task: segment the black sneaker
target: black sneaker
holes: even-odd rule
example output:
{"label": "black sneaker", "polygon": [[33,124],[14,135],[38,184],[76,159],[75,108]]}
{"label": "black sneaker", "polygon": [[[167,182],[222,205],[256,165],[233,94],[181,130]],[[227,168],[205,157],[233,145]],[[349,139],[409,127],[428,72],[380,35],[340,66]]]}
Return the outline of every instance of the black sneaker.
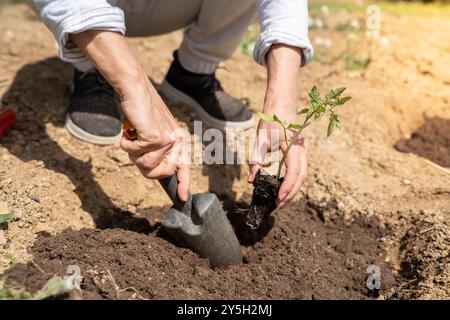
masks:
{"label": "black sneaker", "polygon": [[195,111],[201,120],[206,124],[212,127],[220,129],[247,129],[252,127],[254,123],[252,113],[247,104],[237,99],[230,96],[222,87],[220,83],[215,76],[215,73],[209,75],[192,73],[182,67],[175,51],[174,56],[174,60],[160,88],[163,95],[171,101],[175,103],[179,103],[188,107]]}
{"label": "black sneaker", "polygon": [[121,119],[120,114],[115,96],[115,91],[107,82],[100,73],[96,71],[85,73],[75,70],[73,85],[73,89],[70,100],[70,104],[66,119],[66,128],[71,134],[80,139],[94,144],[105,145],[119,143],[122,135],[121,126]]}

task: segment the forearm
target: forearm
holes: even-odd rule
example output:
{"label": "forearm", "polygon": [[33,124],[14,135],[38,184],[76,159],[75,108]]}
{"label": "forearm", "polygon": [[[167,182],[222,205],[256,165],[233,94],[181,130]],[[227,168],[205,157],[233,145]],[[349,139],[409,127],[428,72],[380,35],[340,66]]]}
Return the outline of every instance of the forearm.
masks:
{"label": "forearm", "polygon": [[138,84],[146,83],[146,76],[144,71],[130,50],[124,38],[121,34],[115,32],[91,30],[75,34],[71,34],[71,39],[85,54],[95,65],[99,71],[120,96],[122,101]]}
{"label": "forearm", "polygon": [[272,113],[276,112],[281,113],[291,113],[296,110],[297,89],[298,77],[302,57],[300,48],[298,48],[282,44],[274,44],[271,48],[267,55],[267,70],[268,74],[267,81],[267,89],[265,99],[264,111],[267,113]]}
{"label": "forearm", "polygon": [[89,30],[78,34],[71,35],[72,39],[75,43],[95,65],[99,71],[120,96],[122,110],[127,118],[129,119],[139,132],[148,127],[148,123],[149,119],[160,119],[168,123],[172,128],[176,128],[177,124],[154,87],[149,80],[145,72],[132,53],[125,40],[121,34],[114,32]]}

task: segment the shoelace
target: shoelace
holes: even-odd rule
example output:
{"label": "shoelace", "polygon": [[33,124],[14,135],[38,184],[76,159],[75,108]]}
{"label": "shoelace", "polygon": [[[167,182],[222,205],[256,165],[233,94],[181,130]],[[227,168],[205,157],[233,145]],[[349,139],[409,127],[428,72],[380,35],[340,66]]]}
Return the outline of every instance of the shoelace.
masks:
{"label": "shoelace", "polygon": [[79,80],[84,80],[79,82],[79,88],[82,93],[86,95],[97,94],[101,92],[111,96],[115,94],[113,89],[98,71],[94,71],[96,72],[91,72],[85,73],[80,76]]}
{"label": "shoelace", "polygon": [[210,92],[214,94],[217,91],[223,91],[223,88],[220,83],[217,79],[215,75],[215,73],[214,73],[210,75],[206,77],[205,76],[205,81],[203,85],[203,87],[205,90],[209,90]]}

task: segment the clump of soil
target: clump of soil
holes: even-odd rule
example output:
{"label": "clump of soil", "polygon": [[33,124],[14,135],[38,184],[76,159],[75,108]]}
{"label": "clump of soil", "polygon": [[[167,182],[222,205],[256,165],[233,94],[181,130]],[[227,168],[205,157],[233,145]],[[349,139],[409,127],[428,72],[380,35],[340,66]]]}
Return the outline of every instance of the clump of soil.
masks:
{"label": "clump of soil", "polygon": [[252,245],[261,240],[270,230],[273,226],[273,219],[270,214],[276,209],[276,200],[283,178],[277,179],[276,176],[267,174],[264,170],[258,170],[253,183],[254,187],[250,207],[246,208],[236,208],[234,213],[229,215],[238,237],[243,245]]}
{"label": "clump of soil", "polygon": [[444,167],[450,167],[450,120],[436,117],[431,118],[426,118],[424,124],[413,133],[409,139],[400,139],[395,145],[395,147],[398,151],[414,153],[420,156],[428,159]]}
{"label": "clump of soil", "polygon": [[148,235],[121,229],[98,229],[66,230],[53,237],[42,233],[30,250],[34,260],[26,264],[18,264],[6,272],[7,283],[23,284],[31,293],[37,290],[54,274],[65,275],[69,265],[79,265],[83,277],[81,298],[88,299],[276,299],[365,299],[370,296],[366,286],[367,268],[371,263],[380,266],[382,274],[382,295],[389,296],[393,281],[390,267],[384,263],[385,252],[380,248],[378,238],[385,230],[373,223],[370,228],[362,220],[347,226],[339,221],[328,224],[324,223],[302,202],[292,204],[288,210],[283,209],[273,218],[277,221],[263,241],[245,249],[245,264],[217,270],[210,269],[207,262],[189,250],[177,247],[159,236],[157,228]]}
{"label": "clump of soil", "polygon": [[450,234],[450,212],[445,218],[433,212],[422,212],[413,218],[412,223],[413,226],[407,230],[400,242],[399,255],[400,261],[400,274],[403,278],[404,287],[395,293],[395,298],[406,299],[430,299],[434,296],[445,297],[449,297],[450,289],[450,282],[449,278],[450,272],[450,239],[447,234]]}

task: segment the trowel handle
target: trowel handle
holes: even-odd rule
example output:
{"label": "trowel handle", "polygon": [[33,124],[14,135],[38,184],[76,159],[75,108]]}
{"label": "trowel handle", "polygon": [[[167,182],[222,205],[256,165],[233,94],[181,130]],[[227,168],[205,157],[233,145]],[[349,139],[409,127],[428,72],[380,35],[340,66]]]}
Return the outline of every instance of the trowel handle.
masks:
{"label": "trowel handle", "polygon": [[173,207],[179,211],[183,212],[185,214],[190,215],[192,203],[192,196],[190,192],[188,193],[188,197],[186,202],[181,201],[178,196],[178,181],[176,173],[169,177],[158,180],[161,185],[173,203]]}

